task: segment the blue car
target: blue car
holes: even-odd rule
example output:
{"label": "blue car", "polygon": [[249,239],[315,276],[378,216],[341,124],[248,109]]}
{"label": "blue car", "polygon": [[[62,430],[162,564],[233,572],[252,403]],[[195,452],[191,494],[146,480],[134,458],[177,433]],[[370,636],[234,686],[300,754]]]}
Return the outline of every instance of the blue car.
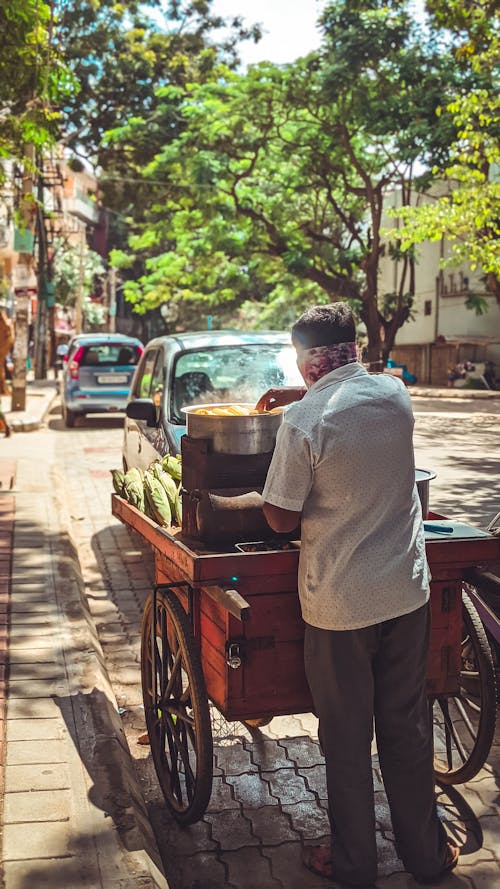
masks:
{"label": "blue car", "polygon": [[125,469],[133,467],[146,468],[154,460],[166,454],[180,452],[180,440],[186,429],[183,408],[200,403],[256,403],[260,396],[272,386],[289,386],[304,385],[296,364],[296,355],[289,335],[282,332],[246,332],[226,330],[200,333],[184,333],[156,338],[148,343],[135,373],[126,412],[123,447],[123,464]]}
{"label": "blue car", "polygon": [[64,365],[61,389],[62,413],[64,422],[67,427],[74,427],[76,417],[94,413],[125,411],[133,376],[143,352],[142,343],[138,339],[118,334],[84,334],[77,336],[71,341]]}

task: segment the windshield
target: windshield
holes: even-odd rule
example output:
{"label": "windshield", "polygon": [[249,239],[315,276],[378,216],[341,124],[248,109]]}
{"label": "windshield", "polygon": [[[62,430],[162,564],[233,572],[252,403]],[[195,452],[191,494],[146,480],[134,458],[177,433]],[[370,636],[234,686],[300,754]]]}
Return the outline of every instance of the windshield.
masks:
{"label": "windshield", "polygon": [[141,355],[141,349],[134,345],[129,345],[125,343],[116,343],[112,344],[98,343],[93,343],[84,348],[84,352],[80,361],[80,366],[119,367],[128,367],[136,365]]}
{"label": "windshield", "polygon": [[255,343],[251,345],[220,347],[183,353],[177,358],[172,385],[171,418],[174,422],[185,424],[185,416],[181,409],[194,404],[226,402],[255,404],[261,395],[272,386],[304,385],[297,367],[295,351],[291,345]]}

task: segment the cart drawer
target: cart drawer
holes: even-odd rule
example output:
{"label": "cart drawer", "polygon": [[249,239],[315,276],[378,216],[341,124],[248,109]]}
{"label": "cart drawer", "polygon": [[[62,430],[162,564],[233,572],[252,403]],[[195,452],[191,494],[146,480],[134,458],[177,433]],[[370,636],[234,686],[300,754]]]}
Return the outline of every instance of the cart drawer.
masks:
{"label": "cart drawer", "polygon": [[[259,591],[252,595],[247,584],[244,594],[251,607],[249,620],[241,623],[201,591],[200,608],[201,654],[208,695],[230,721],[311,711],[312,702],[303,667],[303,648],[304,628],[296,589],[290,588],[268,594]],[[227,663],[231,656],[240,660],[242,664],[234,669]]]}

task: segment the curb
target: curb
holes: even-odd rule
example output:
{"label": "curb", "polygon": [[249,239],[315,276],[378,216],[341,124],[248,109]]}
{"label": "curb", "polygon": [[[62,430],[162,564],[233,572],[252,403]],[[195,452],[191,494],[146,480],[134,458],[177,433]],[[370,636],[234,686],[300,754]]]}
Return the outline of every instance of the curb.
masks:
{"label": "curb", "polygon": [[[11,429],[14,433],[35,431],[41,427],[47,415],[59,394],[59,389],[56,382],[54,385],[41,387],[38,391],[33,388],[26,393],[26,402],[29,407],[24,411],[4,411],[6,419]],[[40,404],[35,405],[41,410],[34,412],[34,406],[37,400],[40,400]]]}
{"label": "curb", "polygon": [[[2,812],[2,806],[5,783],[6,749],[6,720],[8,659],[9,616],[11,593],[11,577],[15,512],[15,496],[10,492],[0,494],[0,816]],[[3,816],[0,820],[3,823]]]}
{"label": "curb", "polygon": [[418,397],[455,400],[491,400],[500,399],[500,391],[467,389],[463,388],[431,388],[408,386],[408,392],[413,397]]}

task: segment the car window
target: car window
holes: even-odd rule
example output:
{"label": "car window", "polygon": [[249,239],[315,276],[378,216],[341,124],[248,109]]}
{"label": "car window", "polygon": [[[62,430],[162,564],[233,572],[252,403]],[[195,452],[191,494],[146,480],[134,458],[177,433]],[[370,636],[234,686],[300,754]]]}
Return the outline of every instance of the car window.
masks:
{"label": "car window", "polygon": [[135,381],[133,393],[134,397],[141,398],[147,398],[151,397],[154,369],[159,357],[159,353],[157,349],[150,349],[146,354]]}
{"label": "car window", "polygon": [[127,367],[136,365],[141,353],[137,346],[124,343],[115,343],[111,344],[107,343],[98,344],[94,343],[86,346],[80,363],[81,367],[89,366],[110,367]]}
{"label": "car window", "polygon": [[171,418],[174,422],[185,423],[185,417],[181,408],[198,403],[238,402],[255,404],[260,396],[271,386],[304,385],[296,364],[295,350],[290,344],[254,344],[228,346],[180,353],[175,364],[172,385]]}
{"label": "car window", "polygon": [[150,396],[154,402],[155,406],[159,407],[162,401],[164,385],[164,366],[163,353],[160,349],[157,354],[157,358],[152,373]]}

